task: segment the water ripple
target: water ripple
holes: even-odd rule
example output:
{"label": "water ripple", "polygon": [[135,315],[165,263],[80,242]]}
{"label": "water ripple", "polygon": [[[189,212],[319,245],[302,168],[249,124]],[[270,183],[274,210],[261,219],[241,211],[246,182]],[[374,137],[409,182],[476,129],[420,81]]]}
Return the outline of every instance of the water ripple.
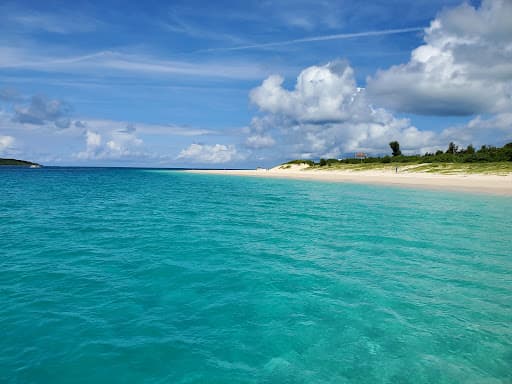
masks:
{"label": "water ripple", "polygon": [[3,225],[0,240],[0,330],[0,381],[10,383],[108,382],[187,383],[216,382],[271,383],[440,383],[467,382],[506,383],[512,381],[512,260],[510,251],[512,202],[505,198],[356,185],[198,175],[164,171],[100,169],[50,169],[0,171],[0,219]]}

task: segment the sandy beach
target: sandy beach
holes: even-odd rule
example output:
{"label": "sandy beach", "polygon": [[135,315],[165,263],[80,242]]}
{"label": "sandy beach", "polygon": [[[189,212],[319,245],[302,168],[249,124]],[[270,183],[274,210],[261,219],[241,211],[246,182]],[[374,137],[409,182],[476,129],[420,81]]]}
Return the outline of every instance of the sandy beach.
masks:
{"label": "sandy beach", "polygon": [[288,168],[279,166],[269,169],[243,170],[191,170],[186,172],[196,173],[273,178],[283,178],[337,182],[345,182],[367,184],[393,185],[397,186],[470,192],[512,196],[512,174],[502,175],[472,174],[444,174],[413,172],[404,169],[396,173],[394,169],[386,170],[360,170],[356,171],[346,170],[329,170],[309,169],[305,166],[299,165],[293,165]]}

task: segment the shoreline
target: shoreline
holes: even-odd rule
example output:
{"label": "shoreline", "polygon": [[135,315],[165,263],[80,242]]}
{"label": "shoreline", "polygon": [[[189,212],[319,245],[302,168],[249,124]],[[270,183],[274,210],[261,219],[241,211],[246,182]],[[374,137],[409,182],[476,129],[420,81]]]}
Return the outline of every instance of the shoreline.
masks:
{"label": "shoreline", "polygon": [[466,192],[483,193],[504,196],[512,196],[512,174],[504,175],[468,174],[449,174],[410,172],[397,173],[383,170],[354,171],[346,170],[309,170],[303,167],[298,166],[287,169],[276,167],[271,169],[243,170],[190,170],[184,171],[190,173],[271,178],[334,182],[342,182],[359,184],[382,185],[418,188],[436,190],[446,190],[460,192]]}

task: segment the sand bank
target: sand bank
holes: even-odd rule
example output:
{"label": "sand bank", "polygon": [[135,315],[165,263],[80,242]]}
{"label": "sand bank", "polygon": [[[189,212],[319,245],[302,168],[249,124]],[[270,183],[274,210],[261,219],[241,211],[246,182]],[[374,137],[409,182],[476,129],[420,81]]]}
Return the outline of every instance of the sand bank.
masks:
{"label": "sand bank", "polygon": [[198,173],[275,178],[283,178],[337,182],[344,182],[368,184],[378,184],[433,189],[443,189],[457,191],[473,192],[512,196],[512,174],[504,175],[470,174],[444,174],[413,172],[403,169],[396,173],[394,169],[382,170],[360,170],[356,171],[346,170],[330,170],[308,169],[304,166],[295,165],[288,168],[276,167],[271,169],[243,170],[192,170],[186,172]]}

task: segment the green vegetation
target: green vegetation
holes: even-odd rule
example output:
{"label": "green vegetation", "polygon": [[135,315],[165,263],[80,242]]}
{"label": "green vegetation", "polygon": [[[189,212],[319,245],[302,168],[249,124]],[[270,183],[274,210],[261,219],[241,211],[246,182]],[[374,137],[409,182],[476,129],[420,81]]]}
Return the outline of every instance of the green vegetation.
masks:
{"label": "green vegetation", "polygon": [[293,160],[286,163],[287,164],[291,164],[289,165],[295,164],[299,165],[302,164],[306,164],[310,166],[315,166],[315,162],[311,160]]}
{"label": "green vegetation", "polygon": [[0,166],[40,166],[39,164],[27,161],[14,159],[10,159],[0,158]]}
{"label": "green vegetation", "polygon": [[317,163],[310,160],[294,160],[285,164],[300,164],[305,163],[314,168],[320,167],[330,169],[364,170],[377,169],[392,169],[399,168],[400,172],[424,172],[447,173],[482,173],[503,174],[512,173],[512,143],[508,143],[502,147],[484,146],[477,150],[470,144],[466,149],[460,148],[452,142],[444,152],[440,150],[435,153],[426,153],[422,155],[402,155],[397,140],[389,143],[394,156],[370,157],[362,159],[355,158],[339,159],[322,159]]}
{"label": "green vegetation", "polygon": [[373,170],[394,172],[397,168],[399,173],[415,173],[417,172],[443,174],[491,174],[504,175],[512,173],[512,162],[493,162],[471,163],[399,163],[392,162],[387,163],[338,163],[323,167],[317,165],[311,168],[312,169],[338,170],[357,171],[366,171]]}
{"label": "green vegetation", "polygon": [[506,162],[491,162],[469,163],[427,163],[415,165],[406,168],[404,171],[409,172],[422,172],[442,174],[455,174],[459,173],[470,174],[489,174],[504,175],[512,173],[512,162],[508,161]]}
{"label": "green vegetation", "polygon": [[393,141],[389,143],[390,147],[392,150],[392,156],[394,157],[399,156],[402,154],[400,148],[399,142],[397,141]]}

